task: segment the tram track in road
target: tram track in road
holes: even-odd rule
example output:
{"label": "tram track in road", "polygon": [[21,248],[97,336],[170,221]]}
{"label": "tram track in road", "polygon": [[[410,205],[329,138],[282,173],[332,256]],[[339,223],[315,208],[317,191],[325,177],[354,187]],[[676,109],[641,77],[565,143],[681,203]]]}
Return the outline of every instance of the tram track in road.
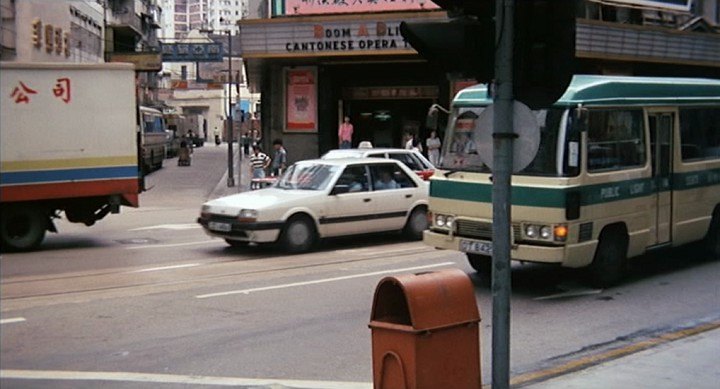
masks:
{"label": "tram track in road", "polygon": [[[401,244],[400,247],[374,247],[370,249],[355,249],[309,253],[301,255],[286,255],[263,258],[259,255],[234,259],[224,257],[219,260],[212,259],[203,263],[193,262],[165,263],[161,266],[125,268],[97,273],[90,272],[5,280],[0,283],[3,303],[0,312],[7,312],[19,309],[60,304],[71,302],[83,302],[98,299],[151,294],[190,289],[228,283],[239,277],[256,279],[258,277],[280,278],[315,270],[320,272],[336,270],[334,266],[356,264],[391,258],[394,263],[401,263],[419,254],[427,253],[431,255],[422,259],[439,257],[444,254],[422,245]],[[338,256],[342,259],[327,260],[331,256]]]}

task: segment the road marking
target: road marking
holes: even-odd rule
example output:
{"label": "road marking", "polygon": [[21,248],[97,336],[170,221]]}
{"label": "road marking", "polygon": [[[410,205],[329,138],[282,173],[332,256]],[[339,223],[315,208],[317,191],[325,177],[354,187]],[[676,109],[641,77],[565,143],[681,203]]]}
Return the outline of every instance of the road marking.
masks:
{"label": "road marking", "polygon": [[601,289],[587,289],[583,290],[572,290],[551,295],[539,297],[532,299],[537,301],[544,300],[556,299],[574,297],[579,297],[588,295],[599,294],[604,291]]}
{"label": "road marking", "polygon": [[140,231],[157,229],[180,230],[185,230],[202,228],[202,226],[196,223],[188,223],[184,224],[166,224],[150,226],[131,229],[128,231]]}
{"label": "road marking", "polygon": [[132,271],[129,273],[135,273],[148,272],[157,271],[168,270],[184,268],[199,266],[201,264],[197,263],[192,263],[190,264],[185,264],[175,265],[160,267],[148,268]]}
{"label": "road marking", "polygon": [[108,381],[174,384],[204,385],[248,387],[265,387],[269,388],[284,387],[300,389],[372,389],[372,383],[352,382],[323,381],[288,380],[272,379],[261,379],[188,375],[161,374],[120,372],[58,371],[54,370],[0,370],[0,379],[55,380],[82,381]]}
{"label": "road marking", "polygon": [[22,317],[14,317],[16,318],[0,319],[0,325],[2,324],[6,324],[22,322],[26,321],[26,319]]}
{"label": "road marking", "polygon": [[183,243],[171,244],[157,244],[138,246],[126,247],[127,250],[147,249],[150,248],[167,248],[187,246],[196,245],[200,245],[212,243],[216,244],[220,242],[217,240],[205,240],[203,241],[187,242]]}
{"label": "road marking", "polygon": [[456,264],[453,262],[445,262],[437,264],[388,270],[338,277],[302,282],[255,288],[222,292],[201,295],[197,295],[196,298],[201,299],[238,294],[249,294],[255,292],[295,287],[318,284],[345,280],[359,278],[368,277],[385,274],[403,272],[426,269],[451,265]]}

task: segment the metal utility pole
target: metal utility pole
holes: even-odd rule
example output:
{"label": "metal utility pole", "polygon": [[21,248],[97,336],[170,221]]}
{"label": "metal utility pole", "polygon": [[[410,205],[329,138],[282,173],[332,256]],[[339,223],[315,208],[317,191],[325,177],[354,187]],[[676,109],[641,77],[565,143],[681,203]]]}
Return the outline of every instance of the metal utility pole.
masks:
{"label": "metal utility pole", "polygon": [[511,286],[510,258],[511,240],[511,179],[513,163],[513,140],[515,136],[513,129],[513,40],[515,0],[496,0],[496,30],[495,83],[496,89],[493,129],[493,186],[492,190],[493,216],[492,294],[493,300],[492,323],[492,389],[509,389],[510,341],[510,308]]}
{"label": "metal utility pole", "polygon": [[228,36],[228,113],[227,117],[228,129],[228,168],[227,187],[235,187],[233,150],[233,143],[234,139],[233,130],[232,98],[232,40],[231,31],[227,29],[226,33]]}

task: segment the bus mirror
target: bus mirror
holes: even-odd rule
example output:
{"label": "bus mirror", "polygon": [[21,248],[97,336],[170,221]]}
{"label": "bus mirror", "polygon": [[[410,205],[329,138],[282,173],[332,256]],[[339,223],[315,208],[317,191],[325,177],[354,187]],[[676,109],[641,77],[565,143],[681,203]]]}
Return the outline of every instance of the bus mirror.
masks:
{"label": "bus mirror", "polygon": [[441,110],[447,114],[450,112],[438,104],[433,104],[429,109],[426,118],[426,128],[430,130],[438,130],[438,119],[439,111]]}
{"label": "bus mirror", "polygon": [[578,105],[578,106],[574,111],[578,129],[583,132],[587,130],[587,126],[589,113],[587,108],[582,107],[582,105]]}

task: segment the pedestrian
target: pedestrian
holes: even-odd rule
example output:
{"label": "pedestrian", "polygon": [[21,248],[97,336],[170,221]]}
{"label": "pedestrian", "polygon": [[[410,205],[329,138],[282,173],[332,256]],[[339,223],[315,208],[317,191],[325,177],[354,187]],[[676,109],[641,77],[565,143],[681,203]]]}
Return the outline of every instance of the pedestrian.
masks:
{"label": "pedestrian", "polygon": [[277,176],[281,175],[284,170],[287,166],[287,150],[283,147],[283,143],[281,139],[275,139],[273,142],[274,154],[271,165],[271,176]]}
{"label": "pedestrian", "polygon": [[261,179],[266,177],[265,170],[269,165],[271,161],[269,156],[262,152],[259,145],[253,145],[253,152],[250,157],[250,167],[253,180],[254,179]]}
{"label": "pedestrian", "polygon": [[432,130],[429,137],[427,138],[426,142],[428,157],[431,163],[435,166],[439,165],[440,158],[440,154],[441,142],[435,130]]}
{"label": "pedestrian", "polygon": [[352,123],[351,125],[349,116],[344,116],[344,122],[340,125],[338,130],[339,146],[340,149],[347,149],[351,148],[352,142],[352,137],[354,129]]}
{"label": "pedestrian", "polygon": [[411,150],[415,150],[421,152],[423,151],[422,144],[416,138],[413,132],[407,132],[405,137],[406,141],[405,145],[405,149]]}
{"label": "pedestrian", "polygon": [[220,131],[217,126],[215,126],[213,131],[214,135],[214,138],[216,146],[219,146],[221,142],[220,133]]}

